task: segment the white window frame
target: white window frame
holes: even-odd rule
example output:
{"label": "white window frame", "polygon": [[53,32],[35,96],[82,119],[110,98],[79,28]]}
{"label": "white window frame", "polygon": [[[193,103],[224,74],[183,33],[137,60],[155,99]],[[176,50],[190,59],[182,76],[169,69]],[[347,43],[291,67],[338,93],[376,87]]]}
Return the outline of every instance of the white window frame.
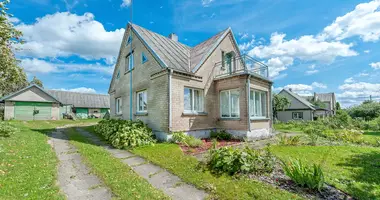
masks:
{"label": "white window frame", "polygon": [[[220,106],[220,117],[224,119],[239,119],[240,117],[240,93],[239,89],[231,89],[229,90],[221,90],[219,93],[219,97],[220,103],[219,108]],[[231,92],[233,91],[237,91],[239,95],[238,106],[238,112],[237,116],[232,117],[232,109]],[[228,92],[228,96],[229,112],[229,116],[227,117],[223,116],[222,109],[222,95],[220,95],[224,92]]]}
{"label": "white window frame", "polygon": [[145,103],[147,103],[146,108],[144,111],[144,107],[143,105],[142,107],[143,109],[141,110],[140,111],[140,106],[139,95],[142,94],[143,96],[143,100],[144,98],[144,94],[146,97],[146,101],[147,99],[147,90],[145,90],[137,92],[136,97],[136,103],[137,101],[136,105],[137,105],[136,111],[139,113],[147,113],[148,111],[148,102]]}
{"label": "white window frame", "polygon": [[115,113],[118,115],[122,114],[122,98],[120,97],[116,98],[115,99]]}
{"label": "white window frame", "polygon": [[[184,95],[186,89],[189,89],[191,94],[190,104],[191,110],[186,110],[185,104],[185,100],[184,103],[184,113],[193,113],[195,114],[200,113],[204,113],[205,109],[204,102],[204,91],[201,89],[192,88],[188,87],[184,87]],[[195,94],[194,96],[195,91],[198,91],[200,95],[200,102],[201,109],[199,110],[195,110]]]}
{"label": "white window frame", "polygon": [[[303,120],[303,116],[303,112],[292,112],[292,119],[297,120]],[[294,117],[295,113],[297,116],[297,118]],[[300,117],[301,115],[302,117]]]}
{"label": "white window frame", "polygon": [[[264,119],[268,118],[268,92],[254,89],[250,89],[250,100],[249,105],[251,108],[249,109],[250,113],[250,118],[253,119]],[[265,113],[262,114],[262,116],[255,116],[256,102],[256,101],[255,97],[258,92],[259,95],[260,109],[263,110],[263,106],[265,106]],[[263,104],[262,98],[262,94],[264,94],[265,98],[265,103]]]}
{"label": "white window frame", "polygon": [[127,72],[131,71],[134,67],[134,54],[133,50],[131,54],[130,52],[126,57],[127,58],[125,58],[127,62],[128,59],[128,67],[126,62],[126,64],[125,63],[126,68],[125,71]]}

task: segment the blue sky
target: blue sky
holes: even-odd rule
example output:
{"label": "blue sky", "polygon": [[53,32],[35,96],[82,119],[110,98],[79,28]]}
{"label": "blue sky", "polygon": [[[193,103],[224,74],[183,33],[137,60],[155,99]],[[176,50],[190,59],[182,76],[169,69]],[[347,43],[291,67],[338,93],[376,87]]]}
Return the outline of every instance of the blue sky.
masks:
{"label": "blue sky", "polygon": [[[134,0],[133,5],[133,22],[139,25],[164,35],[174,32],[179,36],[179,41],[190,46],[197,44],[226,28],[231,27],[242,51],[269,65],[275,91],[285,88],[291,88],[298,93],[306,95],[316,92],[335,92],[345,107],[359,103],[371,96],[375,99],[380,99],[380,0],[367,1],[355,0],[323,0],[319,1],[271,0],[185,0],[152,1]],[[29,77],[36,75],[44,82],[46,88],[103,93],[107,93],[113,69],[125,26],[130,19],[130,0],[28,0],[20,1],[12,0],[9,6],[9,12],[15,16],[11,19],[18,29],[23,30],[25,43],[16,54]]]}

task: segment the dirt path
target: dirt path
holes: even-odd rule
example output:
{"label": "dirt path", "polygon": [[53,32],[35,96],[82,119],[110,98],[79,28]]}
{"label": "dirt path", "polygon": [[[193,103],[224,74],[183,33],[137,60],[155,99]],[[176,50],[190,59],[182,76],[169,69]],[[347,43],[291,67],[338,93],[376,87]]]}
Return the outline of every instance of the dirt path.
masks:
{"label": "dirt path", "polygon": [[74,146],[70,145],[67,137],[64,133],[64,128],[57,128],[51,135],[49,142],[53,147],[56,153],[57,157],[59,161],[58,174],[58,183],[61,190],[66,196],[68,200],[74,199],[89,200],[106,200],[111,199],[112,194],[109,189],[104,186],[104,185],[98,177],[90,173],[90,169],[83,163],[80,155]]}
{"label": "dirt path", "polygon": [[163,191],[167,195],[173,199],[182,200],[201,200],[207,198],[207,193],[194,187],[193,185],[188,184],[184,182],[178,177],[172,174],[166,170],[160,167],[150,163],[146,160],[131,153],[129,151],[116,149],[106,144],[102,141],[96,136],[82,129],[78,128],[77,129],[78,132],[90,140],[95,144],[101,146],[107,150],[110,154],[116,158],[121,159],[123,163],[127,164],[129,166],[139,175],[145,179],[154,187]]}

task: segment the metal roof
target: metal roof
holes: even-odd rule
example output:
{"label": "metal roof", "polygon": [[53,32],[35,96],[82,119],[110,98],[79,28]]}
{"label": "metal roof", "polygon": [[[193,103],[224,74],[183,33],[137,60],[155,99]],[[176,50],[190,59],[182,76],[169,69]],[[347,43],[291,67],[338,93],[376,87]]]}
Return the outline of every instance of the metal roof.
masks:
{"label": "metal roof", "polygon": [[333,100],[334,93],[316,93],[317,100],[319,100],[323,102],[329,101],[329,102]]}
{"label": "metal roof", "polygon": [[74,107],[81,108],[81,107],[86,108],[110,108],[110,99],[109,95],[97,94],[84,93],[55,90],[47,90],[47,92],[58,99],[62,104],[67,105],[73,105]]}
{"label": "metal roof", "polygon": [[19,90],[4,97],[0,99],[0,102],[2,102],[23,92],[30,88],[35,87],[37,88],[48,95],[49,96],[51,97],[59,103],[63,103],[61,102],[57,99],[57,98],[53,96],[45,90],[37,85],[36,84],[32,84],[28,86]]}
{"label": "metal roof", "polygon": [[317,109],[316,108],[315,106],[304,98],[293,92],[287,89],[283,89],[283,91],[287,92],[289,94],[305,105],[313,110]]}
{"label": "metal roof", "polygon": [[143,40],[162,61],[169,68],[174,69],[179,71],[190,72],[200,64],[206,58],[211,54],[213,50],[230,29],[230,28],[220,32],[212,37],[194,47],[193,48],[164,36],[141,27],[135,24],[130,24],[139,37]]}

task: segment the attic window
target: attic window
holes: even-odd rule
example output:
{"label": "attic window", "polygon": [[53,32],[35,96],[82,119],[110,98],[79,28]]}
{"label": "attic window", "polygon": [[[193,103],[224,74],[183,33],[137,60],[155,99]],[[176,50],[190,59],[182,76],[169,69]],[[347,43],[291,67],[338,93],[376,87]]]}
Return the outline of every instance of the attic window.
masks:
{"label": "attic window", "polygon": [[142,54],[142,64],[143,64],[148,61],[148,59],[144,53],[143,51]]}
{"label": "attic window", "polygon": [[132,37],[130,35],[127,40],[127,44],[125,45],[129,45],[131,43],[132,39]]}

